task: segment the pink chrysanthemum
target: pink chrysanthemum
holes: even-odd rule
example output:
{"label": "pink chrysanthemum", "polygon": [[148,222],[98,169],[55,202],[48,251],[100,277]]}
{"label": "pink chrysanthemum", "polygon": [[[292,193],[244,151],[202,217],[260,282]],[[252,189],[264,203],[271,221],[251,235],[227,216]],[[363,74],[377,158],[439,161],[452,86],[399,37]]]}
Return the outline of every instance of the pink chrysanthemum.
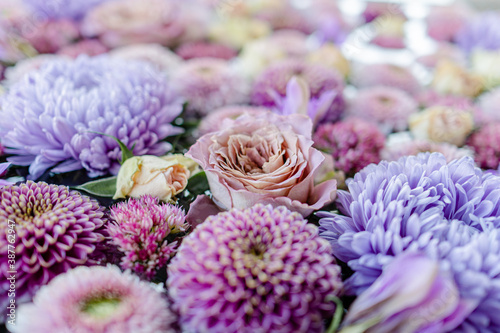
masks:
{"label": "pink chrysanthemum", "polygon": [[169,309],[168,301],[150,284],[140,281],[138,277],[127,272],[123,273],[115,266],[110,266],[104,267],[79,267],[60,275],[39,291],[34,298],[33,303],[23,305],[19,309],[18,318],[15,326],[9,327],[13,333],[35,332],[44,333],[65,333],[69,332],[88,333],[171,333],[176,331],[171,327],[176,319]]}
{"label": "pink chrysanthemum", "polygon": [[475,113],[475,122],[479,124],[486,124],[492,122],[500,122],[500,88],[496,88],[481,96],[478,101],[478,112]]}
{"label": "pink chrysanthemum", "polygon": [[80,55],[84,54],[90,56],[94,56],[102,54],[108,52],[108,48],[98,40],[92,39],[86,39],[77,43],[66,46],[60,49],[56,54],[68,56],[72,58],[76,58]]}
{"label": "pink chrysanthemum", "polygon": [[231,59],[237,56],[238,52],[234,49],[230,47],[223,44],[203,42],[190,42],[182,45],[176,50],[177,55],[186,60],[197,58],[216,58],[220,59],[227,60]]}
{"label": "pink chrysanthemum", "polygon": [[406,68],[390,64],[370,64],[361,66],[355,69],[351,78],[353,85],[359,88],[363,88],[375,86],[385,86],[394,87],[405,91],[411,94],[414,94],[421,90],[421,85],[415,76]]}
{"label": "pink chrysanthemum", "polygon": [[197,129],[197,136],[202,136],[206,134],[211,132],[215,132],[221,130],[223,125],[223,120],[228,118],[235,119],[244,114],[256,114],[261,112],[265,112],[269,111],[268,109],[259,107],[251,106],[227,106],[216,110],[212,112],[202,119]]}
{"label": "pink chrysanthemum", "polygon": [[286,96],[287,85],[292,77],[297,76],[304,80],[309,88],[311,99],[319,99],[325,93],[333,91],[337,92],[336,96],[333,100],[324,117],[320,122],[332,122],[338,120],[344,110],[344,103],[343,94],[344,84],[342,75],[337,71],[331,68],[316,64],[312,64],[296,59],[291,59],[278,62],[270,66],[259,75],[254,83],[252,94],[252,103],[255,105],[269,107],[276,107],[278,102],[276,98],[276,94],[282,97]]}
{"label": "pink chrysanthemum", "polygon": [[313,139],[316,147],[332,155],[334,162],[335,168],[342,171],[348,176],[352,176],[370,163],[376,163],[380,162],[380,151],[384,147],[385,137],[383,133],[373,124],[360,119],[350,119],[340,122],[321,125],[315,133]]}
{"label": "pink chrysanthemum", "polygon": [[[65,186],[50,185],[43,182],[35,183],[30,181],[23,184],[0,187],[0,233],[5,236],[0,238],[0,264],[1,270],[0,295],[0,303],[3,310],[8,301],[7,292],[9,288],[8,271],[16,271],[16,303],[29,301],[38,288],[47,283],[57,275],[77,266],[95,264],[98,260],[96,247],[105,240],[103,226],[105,222],[104,211],[96,201],[75,191],[71,191]],[[16,259],[14,263],[8,261],[9,245],[15,246]],[[5,237],[11,227],[15,232],[13,237]]]}
{"label": "pink chrysanthemum", "polygon": [[453,42],[457,33],[464,27],[470,17],[470,11],[460,5],[433,7],[430,13],[427,17],[427,32],[430,37],[438,41],[444,41]]}
{"label": "pink chrysanthemum", "polygon": [[342,286],[339,268],[330,254],[331,246],[318,236],[318,227],[308,223],[297,213],[292,213],[284,207],[273,208],[259,204],[243,211],[235,209],[209,217],[184,239],[178,253],[169,266],[167,284],[174,308],[179,311],[181,327],[186,331],[207,332],[322,332],[324,325],[322,319],[332,314],[336,306],[329,297],[338,295]]}
{"label": "pink chrysanthemum", "polygon": [[445,95],[441,94],[434,90],[430,89],[422,92],[417,95],[416,99],[420,105],[424,108],[428,108],[434,106],[447,106],[462,110],[474,110],[475,106],[471,98],[465,96],[455,95]]}
{"label": "pink chrysanthemum", "polygon": [[190,59],[184,63],[179,68],[173,75],[172,80],[176,85],[181,95],[188,101],[187,110],[189,114],[198,114],[203,116],[218,108],[229,105],[240,104],[246,104],[249,100],[250,85],[248,81],[233,70],[226,61],[220,59],[208,58]]}
{"label": "pink chrysanthemum", "polygon": [[185,223],[185,212],[179,207],[169,204],[159,204],[159,199],[148,195],[137,199],[131,199],[127,202],[122,202],[111,208],[111,217],[114,223],[108,224],[107,230],[111,238],[111,242],[119,248],[117,249],[125,255],[121,260],[121,266],[125,269],[130,269],[136,273],[148,279],[152,279],[159,268],[165,267],[170,258],[176,250],[178,245],[177,241],[168,241],[167,237],[175,233],[186,231],[187,227]]}
{"label": "pink chrysanthemum", "polygon": [[78,25],[70,19],[61,19],[59,20],[51,20],[38,24],[35,28],[27,29],[22,29],[22,36],[40,53],[54,53],[63,47],[70,44],[75,40],[77,40],[80,36]]}
{"label": "pink chrysanthemum", "polygon": [[440,61],[449,60],[456,63],[466,65],[466,58],[465,54],[461,49],[454,45],[449,43],[444,42],[439,44],[437,50],[431,54],[427,54],[420,56],[416,59],[417,62],[429,68],[435,68]]}
{"label": "pink chrysanthemum", "polygon": [[485,125],[476,132],[471,135],[467,143],[475,152],[475,161],[481,168],[488,169],[497,169],[500,164],[500,122],[494,122]]}
{"label": "pink chrysanthemum", "polygon": [[347,109],[348,115],[375,122],[384,133],[387,134],[394,130],[398,131],[405,130],[408,126],[408,117],[418,111],[418,106],[415,100],[407,93],[399,89],[390,87],[377,86],[360,90],[356,96],[351,101]]}
{"label": "pink chrysanthemum", "polygon": [[258,19],[269,23],[273,28],[275,30],[287,29],[299,31],[306,34],[310,34],[314,31],[315,27],[312,20],[304,14],[303,10],[298,9],[293,6],[287,1],[283,1],[281,7],[274,10],[266,10],[259,12],[255,15]]}

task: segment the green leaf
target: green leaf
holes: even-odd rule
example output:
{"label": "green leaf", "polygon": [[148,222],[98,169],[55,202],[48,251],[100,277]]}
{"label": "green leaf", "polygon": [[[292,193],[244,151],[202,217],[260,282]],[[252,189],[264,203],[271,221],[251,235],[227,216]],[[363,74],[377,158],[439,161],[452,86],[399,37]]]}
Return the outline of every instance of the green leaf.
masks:
{"label": "green leaf", "polygon": [[114,136],[103,133],[91,131],[88,132],[91,133],[102,135],[109,137],[113,139],[119,144],[122,154],[122,158],[120,162],[120,164],[122,164],[128,159],[134,156],[133,152],[131,151],[135,148],[135,142],[132,148],[132,150],[129,149],[128,148],[122,141],[115,137]]}
{"label": "green leaf", "polygon": [[79,186],[75,187],[76,190],[84,191],[92,195],[103,197],[113,197],[116,191],[116,183],[117,177],[116,176],[97,180],[88,182]]}
{"label": "green leaf", "polygon": [[203,194],[208,190],[209,190],[209,186],[207,178],[204,171],[197,173],[191,177],[189,178],[188,183],[186,189],[194,196],[198,195]]}

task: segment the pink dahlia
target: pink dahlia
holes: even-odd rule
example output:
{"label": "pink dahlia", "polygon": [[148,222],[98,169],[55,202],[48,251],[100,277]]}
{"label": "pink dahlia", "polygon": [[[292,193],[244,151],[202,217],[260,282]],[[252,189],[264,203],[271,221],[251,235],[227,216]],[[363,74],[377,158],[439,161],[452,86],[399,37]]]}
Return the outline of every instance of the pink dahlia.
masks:
{"label": "pink dahlia", "polygon": [[405,130],[408,126],[408,117],[418,111],[418,106],[415,100],[407,93],[399,89],[390,87],[377,86],[360,90],[354,98],[350,102],[347,109],[347,115],[359,118],[377,123],[382,131],[387,134],[393,131],[400,131]]}
{"label": "pink dahlia", "polygon": [[421,85],[415,76],[411,72],[409,69],[395,65],[389,64],[369,64],[367,65],[362,65],[355,69],[351,78],[353,85],[359,88],[363,88],[375,86],[386,86],[398,88],[412,94],[416,93],[421,90]]}
{"label": "pink dahlia", "polygon": [[185,331],[214,332],[322,332],[324,327],[323,318],[332,315],[336,305],[329,298],[338,295],[342,287],[339,268],[330,254],[331,249],[327,242],[319,237],[317,227],[304,220],[301,215],[291,212],[284,207],[275,208],[258,204],[250,208],[242,210],[235,209],[209,217],[184,239],[178,253],[169,266],[167,284],[174,308],[179,312],[181,326]]}
{"label": "pink dahlia", "polygon": [[475,161],[481,168],[488,169],[498,169],[500,162],[500,122],[493,122],[483,126],[476,132],[471,135],[467,143],[475,152]]}
{"label": "pink dahlia", "polygon": [[137,199],[131,199],[127,202],[122,202],[111,208],[111,218],[113,222],[108,224],[107,230],[111,238],[111,242],[119,248],[117,249],[125,255],[121,260],[121,268],[130,269],[136,273],[148,279],[152,279],[159,268],[165,267],[168,261],[176,250],[178,243],[166,238],[174,234],[186,231],[185,214],[181,208],[170,204],[159,204],[159,199],[148,195]]}
{"label": "pink dahlia", "polygon": [[104,267],[78,267],[60,275],[38,291],[32,303],[22,305],[19,309],[18,318],[15,326],[9,327],[13,333],[38,332],[43,333],[64,333],[68,332],[89,333],[170,333],[176,331],[171,327],[176,318],[169,309],[168,301],[150,284],[140,281],[138,277],[127,272],[123,273],[115,266]]}
{"label": "pink dahlia", "polygon": [[[7,294],[9,282],[6,278],[10,276],[9,271],[16,271],[16,303],[28,302],[34,294],[42,285],[46,284],[57,275],[77,266],[95,264],[99,258],[97,248],[105,240],[103,226],[106,221],[103,208],[94,200],[75,191],[71,191],[65,186],[50,185],[43,182],[36,183],[29,181],[23,184],[0,187],[0,232],[6,236],[9,229],[15,230],[14,237],[0,237],[0,264],[1,270],[0,295],[0,303],[3,310],[8,301]],[[15,263],[9,262],[8,253],[11,245],[15,247],[16,258]]]}
{"label": "pink dahlia", "polygon": [[380,151],[384,147],[385,137],[383,133],[379,130],[377,126],[361,119],[351,119],[335,123],[326,124],[319,126],[314,135],[313,140],[317,148],[332,155],[335,168],[344,172],[348,177],[352,176],[370,163],[376,163],[380,162]]}
{"label": "pink dahlia", "polygon": [[207,57],[220,59],[227,60],[231,59],[237,56],[238,52],[234,49],[230,47],[223,44],[203,42],[192,42],[186,43],[180,46],[176,51],[177,55],[186,60],[194,58],[203,58]]}
{"label": "pink dahlia", "polygon": [[234,71],[226,61],[220,59],[206,58],[187,60],[173,75],[172,82],[176,84],[180,94],[187,100],[188,104],[187,109],[188,113],[193,114],[205,115],[218,108],[229,105],[240,104],[246,104],[249,100],[249,93],[250,89],[249,82],[244,78]]}
{"label": "pink dahlia", "polygon": [[303,80],[308,86],[311,99],[319,100],[324,93],[336,92],[335,96],[320,122],[332,122],[339,119],[344,109],[344,103],[343,94],[344,84],[342,75],[337,71],[331,68],[316,64],[312,64],[299,60],[286,60],[278,62],[270,66],[259,75],[254,83],[251,99],[254,105],[269,107],[277,107],[279,102],[278,97],[285,97],[287,93],[287,85],[292,77],[297,76]]}

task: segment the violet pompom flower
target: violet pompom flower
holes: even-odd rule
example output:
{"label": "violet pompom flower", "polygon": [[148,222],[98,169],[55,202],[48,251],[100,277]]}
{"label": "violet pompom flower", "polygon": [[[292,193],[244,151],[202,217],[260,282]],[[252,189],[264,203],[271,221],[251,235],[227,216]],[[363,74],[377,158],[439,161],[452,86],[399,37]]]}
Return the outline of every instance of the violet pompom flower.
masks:
{"label": "violet pompom flower", "polygon": [[482,168],[487,169],[497,169],[500,164],[500,122],[495,122],[486,124],[470,136],[466,144],[474,150],[476,163]]}
{"label": "violet pompom flower", "polygon": [[455,39],[458,45],[464,52],[469,53],[475,49],[488,50],[496,50],[500,49],[500,16],[498,13],[490,12],[485,12],[469,22],[456,34]]}
{"label": "violet pompom flower", "polygon": [[170,204],[159,204],[159,199],[148,195],[137,199],[131,199],[127,202],[122,202],[111,208],[111,220],[115,223],[108,223],[107,228],[112,243],[117,246],[119,251],[125,255],[121,260],[121,268],[130,269],[139,275],[151,280],[159,268],[165,267],[168,261],[175,251],[178,245],[178,241],[167,240],[167,237],[177,233],[187,231],[185,212],[180,208]]}
{"label": "violet pompom flower", "polygon": [[421,90],[421,85],[417,78],[412,73],[409,69],[395,65],[389,64],[371,64],[367,65],[363,65],[355,68],[351,77],[352,84],[359,88],[364,88],[376,86],[387,86],[397,88],[413,95]]}
{"label": "violet pompom flower", "polygon": [[[15,230],[15,237],[0,237],[0,263],[2,280],[0,286],[0,302],[3,310],[8,301],[7,290],[9,290],[8,271],[16,271],[16,304],[29,301],[38,288],[47,283],[57,275],[79,265],[88,265],[97,263],[101,255],[96,249],[105,239],[105,233],[103,226],[106,221],[103,208],[94,200],[75,191],[71,191],[65,186],[50,185],[43,182],[36,183],[29,181],[25,184],[0,187],[0,230],[3,235],[9,235],[8,229]],[[8,260],[8,245],[15,247],[16,255],[15,264]]]}
{"label": "violet pompom flower", "polygon": [[172,80],[175,84],[179,92],[188,101],[187,112],[192,115],[199,115],[204,116],[216,109],[227,105],[246,104],[249,100],[250,86],[248,81],[234,70],[227,62],[221,59],[209,58],[198,58],[189,60],[182,64],[172,75]]}
{"label": "violet pompom flower", "polygon": [[321,212],[320,235],[332,243],[334,255],[348,264],[355,273],[346,283],[349,292],[358,294],[369,286],[380,274],[382,267],[391,261],[398,254],[409,248],[412,244],[420,246],[425,250],[429,243],[429,239],[437,235],[432,229],[442,223],[449,226],[452,220],[466,228],[469,234],[483,231],[490,227],[500,228],[500,178],[483,172],[476,167],[472,158],[466,157],[448,163],[443,155],[438,153],[423,153],[416,156],[404,157],[395,162],[382,161],[377,165],[371,164],[355,175],[354,179],[346,181],[350,192],[339,191],[337,206],[341,214]]}
{"label": "violet pompom flower", "polygon": [[380,132],[376,125],[361,119],[349,119],[341,122],[320,125],[313,136],[313,140],[317,148],[332,155],[334,162],[335,168],[344,172],[346,176],[350,177],[371,163],[376,163],[380,162],[380,152],[384,146],[385,138],[384,134]]}
{"label": "violet pompom flower", "polygon": [[291,212],[284,207],[275,208],[259,204],[244,210],[235,209],[209,217],[184,239],[178,253],[169,266],[167,284],[174,308],[180,313],[180,324],[185,331],[213,332],[322,332],[324,325],[322,319],[332,314],[336,307],[329,297],[338,295],[342,286],[339,269],[330,253],[331,249],[327,242],[318,237],[316,226],[307,223],[299,214]]}
{"label": "violet pompom flower", "polygon": [[203,42],[191,42],[181,45],[176,51],[177,55],[186,60],[197,58],[207,58],[205,57],[216,58],[225,60],[229,60],[237,56],[238,52],[234,49],[230,47],[223,44]]}
{"label": "violet pompom flower", "polygon": [[41,16],[53,19],[61,18],[65,18],[77,20],[81,19],[89,11],[96,6],[110,0],[87,0],[84,2],[77,0],[22,0],[30,7],[31,7],[36,14]]}
{"label": "violet pompom flower", "polygon": [[325,93],[335,92],[335,97],[319,122],[332,122],[338,120],[344,110],[344,101],[343,96],[344,84],[342,75],[337,71],[331,68],[316,64],[312,64],[302,61],[293,59],[281,61],[271,65],[258,76],[254,83],[251,99],[253,104],[259,106],[263,106],[272,108],[277,106],[277,96],[285,97],[287,93],[287,86],[290,81],[295,75],[306,82],[309,89],[311,99],[320,100]]}
{"label": "violet pompom flower", "polygon": [[418,112],[418,105],[414,99],[406,92],[396,88],[380,86],[376,86],[360,90],[354,98],[349,102],[347,110],[347,115],[371,121],[377,124],[383,133],[387,134],[393,131],[400,131],[405,130],[408,126],[408,120],[411,115]]}
{"label": "violet pompom flower", "polygon": [[160,141],[168,136],[179,134],[183,130],[170,124],[181,112],[183,100],[172,91],[166,79],[145,63],[131,61],[127,62],[102,56],[90,58],[83,56],[75,60],[61,59],[46,63],[39,71],[31,73],[18,82],[12,85],[9,91],[0,98],[0,134],[9,154],[18,154],[8,160],[19,165],[30,165],[30,174],[35,178],[39,177],[44,171],[57,165],[53,172],[66,172],[86,168],[90,176],[104,175],[109,172],[116,173],[120,167],[118,161],[121,156],[119,145],[114,139],[97,133],[111,135],[119,139],[137,155],[161,155],[170,150],[171,144]]}
{"label": "violet pompom flower", "polygon": [[89,333],[109,333],[113,332],[128,333],[173,333],[177,331],[172,327],[175,321],[175,315],[170,311],[168,302],[158,290],[152,285],[142,281],[137,277],[128,272],[123,273],[115,266],[110,265],[106,267],[78,267],[60,275],[45,286],[37,293],[32,303],[22,305],[19,309],[16,325],[8,328],[14,333],[36,332],[47,333],[64,333],[68,332]]}

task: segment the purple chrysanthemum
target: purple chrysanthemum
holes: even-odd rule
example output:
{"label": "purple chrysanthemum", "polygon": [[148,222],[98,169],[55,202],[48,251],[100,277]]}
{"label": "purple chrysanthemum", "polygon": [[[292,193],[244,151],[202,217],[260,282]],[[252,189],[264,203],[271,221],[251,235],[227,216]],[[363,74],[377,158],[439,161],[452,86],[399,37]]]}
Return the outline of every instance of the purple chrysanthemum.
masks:
{"label": "purple chrysanthemum", "polygon": [[395,130],[400,131],[405,130],[408,126],[408,120],[410,116],[418,111],[418,106],[415,100],[406,92],[396,88],[379,86],[366,88],[359,91],[355,97],[349,103],[347,110],[348,115],[371,121],[377,124],[382,131],[387,134]]}
{"label": "purple chrysanthemum", "polygon": [[353,85],[359,88],[364,88],[376,86],[387,86],[397,88],[405,91],[408,93],[413,95],[421,90],[421,84],[413,74],[406,68],[390,64],[370,64],[360,66],[354,70],[351,80]]}
{"label": "purple chrysanthemum", "polygon": [[89,10],[98,5],[109,0],[88,0],[84,2],[76,0],[22,0],[34,10],[36,14],[45,17],[54,19],[58,18],[81,19]]}
{"label": "purple chrysanthemum", "polygon": [[58,59],[44,64],[40,70],[31,73],[11,86],[10,90],[0,100],[0,135],[8,152],[19,156],[11,157],[10,161],[19,165],[30,165],[30,173],[35,179],[46,170],[60,164],[52,171],[59,172],[67,172],[85,167],[91,176],[103,175],[109,172],[116,173],[119,167],[118,159],[122,156],[118,144],[113,138],[96,133],[111,135],[119,139],[137,155],[151,154],[157,156],[165,153],[172,147],[169,143],[160,141],[168,136],[181,133],[182,129],[169,124],[181,113],[183,101],[170,88],[164,76],[143,62],[123,61],[102,56],[90,58],[83,56],[75,60]]}
{"label": "purple chrysanthemum", "polygon": [[336,94],[324,117],[319,122],[332,122],[338,120],[344,110],[344,103],[343,94],[344,84],[342,75],[334,69],[316,64],[312,64],[299,60],[292,59],[281,61],[271,65],[257,77],[254,83],[252,94],[252,103],[255,105],[269,107],[277,107],[276,96],[286,97],[287,83],[295,76],[299,77],[306,82],[309,88],[311,99],[319,100],[323,94],[334,91]]}
{"label": "purple chrysanthemum", "polygon": [[45,333],[64,333],[68,332],[89,333],[170,333],[175,331],[172,326],[176,318],[169,309],[168,301],[152,285],[141,281],[135,276],[127,272],[123,274],[116,266],[96,267],[79,267],[57,277],[39,291],[34,298],[33,303],[23,305],[19,309],[18,318],[15,326],[9,327],[14,333],[36,332]]}
{"label": "purple chrysanthemum", "polygon": [[111,208],[111,218],[114,222],[107,225],[107,230],[111,238],[111,242],[119,248],[117,249],[125,255],[121,260],[121,268],[130,269],[136,273],[148,279],[152,279],[159,268],[165,267],[168,261],[177,249],[178,241],[167,240],[167,236],[187,230],[185,212],[180,208],[170,204],[159,204],[159,199],[148,195],[137,199],[131,199],[127,202],[122,202]]}
{"label": "purple chrysanthemum", "polygon": [[469,22],[456,34],[455,39],[459,47],[468,53],[472,52],[474,49],[495,50],[500,49],[500,15],[493,12],[485,12]]}
{"label": "purple chrysanthemum", "polygon": [[244,210],[233,210],[209,217],[184,239],[178,253],[169,266],[168,289],[174,303],[174,308],[179,311],[181,325],[186,331],[214,332],[323,332],[323,316],[331,315],[336,306],[328,299],[338,294],[342,285],[339,268],[330,254],[331,247],[318,236],[316,227],[305,220],[298,214],[281,207],[275,209],[260,204]]}
{"label": "purple chrysanthemum", "polygon": [[456,220],[472,233],[484,230],[489,226],[500,227],[500,178],[483,172],[476,167],[472,158],[466,157],[448,163],[443,155],[438,153],[423,153],[416,156],[404,157],[395,162],[382,161],[377,165],[370,165],[355,175],[354,179],[346,181],[350,192],[339,191],[337,206],[341,214],[321,212],[320,234],[333,245],[333,254],[341,260],[348,263],[355,273],[347,282],[349,292],[358,293],[370,285],[379,275],[383,266],[392,260],[394,256],[408,249],[412,244],[426,248],[429,239],[436,235],[436,231],[431,231],[442,223],[449,226],[451,220]]}
{"label": "purple chrysanthemum", "polygon": [[500,162],[500,122],[491,122],[493,123],[486,124],[477,131],[471,135],[466,144],[474,150],[476,163],[482,168],[487,169],[498,169]]}
{"label": "purple chrysanthemum", "polygon": [[361,119],[350,119],[340,122],[320,125],[313,136],[313,140],[317,148],[323,151],[330,153],[333,157],[336,169],[343,171],[348,176],[352,176],[359,171],[371,163],[376,163],[380,162],[380,151],[384,147],[385,137],[374,124],[367,122]]}
{"label": "purple chrysanthemum", "polygon": [[249,82],[243,77],[234,71],[226,60],[211,58],[199,58],[189,60],[182,64],[174,74],[172,80],[176,85],[181,95],[185,97],[188,103],[187,107],[187,111],[192,114],[205,115],[218,108],[229,105],[240,104],[244,104],[248,102],[250,89]]}
{"label": "purple chrysanthemum", "polygon": [[[96,247],[105,240],[103,226],[105,224],[104,209],[100,207],[96,201],[77,192],[71,191],[65,186],[50,185],[43,182],[35,183],[30,181],[24,184],[0,187],[0,232],[5,236],[10,228],[15,231],[14,236],[0,238],[0,263],[2,280],[0,286],[0,303],[3,309],[8,301],[7,296],[9,271],[16,271],[16,303],[29,301],[37,289],[48,282],[57,275],[79,265],[95,264],[98,259]],[[14,263],[8,261],[9,245],[15,247],[16,259]]]}
{"label": "purple chrysanthemum", "polygon": [[186,60],[197,58],[206,58],[206,57],[222,59],[227,60],[234,58],[238,53],[235,49],[223,44],[203,42],[191,42],[181,45],[176,51],[177,55]]}

